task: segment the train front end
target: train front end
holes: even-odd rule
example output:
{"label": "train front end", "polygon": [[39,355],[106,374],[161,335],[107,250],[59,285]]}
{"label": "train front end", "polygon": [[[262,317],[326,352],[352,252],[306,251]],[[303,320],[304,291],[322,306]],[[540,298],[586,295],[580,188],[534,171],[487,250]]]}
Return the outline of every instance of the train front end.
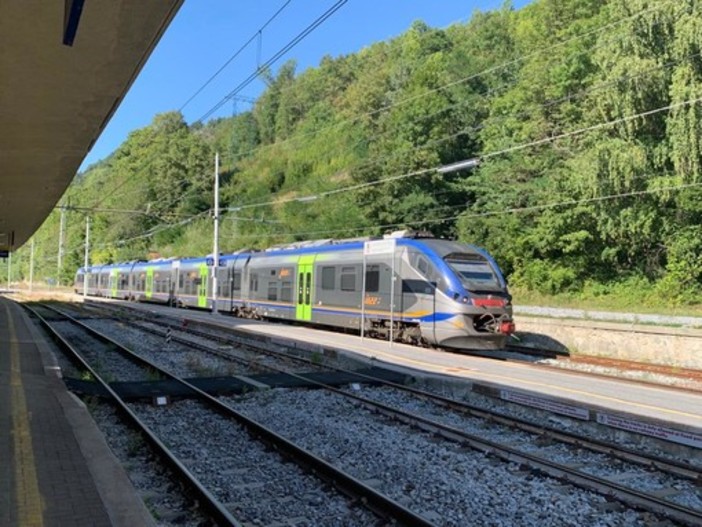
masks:
{"label": "train front end", "polygon": [[512,313],[512,298],[508,290],[506,281],[496,262],[486,251],[471,245],[445,240],[426,240],[425,242],[438,257],[438,266],[442,276],[436,297],[435,317],[433,331],[434,343],[439,346],[459,349],[492,350],[504,348],[508,337],[516,330]]}

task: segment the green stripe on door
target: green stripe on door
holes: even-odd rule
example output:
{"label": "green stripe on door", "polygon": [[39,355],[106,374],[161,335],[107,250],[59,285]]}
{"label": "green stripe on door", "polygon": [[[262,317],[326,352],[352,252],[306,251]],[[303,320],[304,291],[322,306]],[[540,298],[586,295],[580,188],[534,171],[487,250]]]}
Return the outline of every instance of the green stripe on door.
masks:
{"label": "green stripe on door", "polygon": [[110,296],[114,298],[117,297],[118,283],[119,279],[118,276],[119,274],[117,269],[112,269],[110,273],[110,280],[111,282],[110,287],[111,291]]}
{"label": "green stripe on door", "polygon": [[198,307],[204,308],[207,307],[207,296],[208,278],[209,270],[205,262],[199,265],[200,283],[198,287]]}
{"label": "green stripe on door", "polygon": [[297,276],[296,303],[296,320],[311,321],[312,317],[313,276],[313,271],[315,255],[305,255],[299,257],[298,261]]}
{"label": "green stripe on door", "polygon": [[153,290],[154,268],[149,266],[146,270],[145,292],[145,296],[147,299],[151,299],[153,294]]}

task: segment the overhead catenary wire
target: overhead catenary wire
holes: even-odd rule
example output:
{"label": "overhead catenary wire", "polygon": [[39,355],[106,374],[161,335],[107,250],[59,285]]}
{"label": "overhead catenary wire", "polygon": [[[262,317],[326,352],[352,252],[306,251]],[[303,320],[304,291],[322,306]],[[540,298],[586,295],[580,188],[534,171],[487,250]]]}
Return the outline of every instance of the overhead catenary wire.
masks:
{"label": "overhead catenary wire", "polygon": [[[261,37],[262,33],[285,9],[293,0],[286,0],[270,18],[261,26],[258,29],[239,49],[213,74],[201,86],[198,90],[197,90],[180,106],[179,111],[182,111],[191,102],[217,77],[224,71],[229,64],[233,61],[255,40]],[[257,64],[257,69],[261,69],[260,68]]]}
{"label": "overhead catenary wire", "polygon": [[133,241],[150,238],[159,233],[174,228],[183,226],[200,218],[204,218],[208,215],[212,213],[212,209],[207,210],[184,219],[178,222],[169,224],[162,224],[151,228],[146,233],[123,239],[92,245],[95,247],[101,247],[120,246]]}
{"label": "overhead catenary wire", "polygon": [[[474,204],[470,202],[466,202],[453,205],[438,205],[432,208],[423,210],[423,214],[429,216],[438,211],[442,212],[455,209],[465,209]],[[474,217],[497,215],[509,209],[501,209],[497,212],[493,211],[484,213],[463,214],[459,216],[441,217],[439,221],[449,221],[465,217]],[[635,182],[640,183],[650,178],[650,173],[645,175],[635,176],[626,182],[630,184]],[[628,196],[628,192],[624,192],[626,193],[609,195],[618,198]],[[687,184],[681,184],[682,186],[676,185],[672,188],[685,190]],[[520,212],[525,211],[531,207],[518,207]],[[430,193],[430,196],[434,197],[445,192]],[[564,202],[558,202],[555,204],[574,204],[569,201]],[[664,176],[669,179],[674,179],[676,176]],[[592,201],[601,201],[599,197]],[[404,223],[412,223],[410,220]],[[692,188],[696,185],[692,183]],[[630,191],[635,193],[640,191]],[[534,208],[538,209],[539,205]],[[668,187],[660,187],[663,188],[670,188]],[[657,190],[653,192],[659,192]],[[587,200],[588,198],[582,198]],[[472,215],[477,214],[477,216]]]}
{"label": "overhead catenary wire", "polygon": [[[296,141],[308,136],[313,136],[327,130],[333,129],[389,110],[409,103],[430,95],[501,70],[543,53],[549,52],[573,42],[608,30],[619,25],[654,11],[660,10],[667,5],[679,0],[668,0],[653,7],[638,12],[555,44],[512,59],[495,66],[490,67],[462,78],[398,101],[380,108],[346,119],[338,123],[307,132],[275,143],[258,146],[248,151],[239,153],[239,157],[246,156],[261,150],[276,147],[287,143]],[[605,42],[605,46],[616,40],[621,36]],[[597,49],[599,45],[588,50]],[[684,7],[679,12],[685,11]]]}
{"label": "overhead catenary wire", "polygon": [[[122,246],[130,242],[150,238],[161,232],[167,231],[172,228],[180,227],[199,219],[203,219],[212,213],[212,209],[209,209],[188,217],[176,223],[168,224],[163,224],[153,227],[143,234],[102,243],[93,244],[93,248],[98,248]],[[283,222],[275,220],[254,218],[233,217],[228,218],[238,221],[250,221],[265,224],[282,224]],[[84,243],[80,242],[67,249],[68,251],[81,249]],[[56,260],[55,256],[51,259]]]}
{"label": "overhead catenary wire", "polygon": [[[273,64],[294,47],[345,4],[349,0],[339,0],[297,36],[262,65],[258,65],[255,71],[244,81],[226,96],[204,116],[195,122],[200,122],[210,116],[229,100],[236,96],[247,86],[257,78],[264,69]],[[99,206],[108,197],[128,182],[130,178],[125,178],[117,187],[101,198],[96,206]],[[286,3],[281,9],[288,5]]]}
{"label": "overhead catenary wire", "polygon": [[[495,211],[488,211],[415,221],[386,224],[373,227],[379,229],[386,229],[404,227],[408,225],[419,226],[458,220],[536,211],[560,207],[607,201],[629,197],[633,197],[702,187],[702,182],[668,186],[638,191],[631,191],[588,198],[561,201],[538,205],[507,208]],[[320,235],[328,235],[342,233],[368,231],[368,226],[361,227],[346,227],[342,229],[278,233],[272,232],[266,234],[271,237],[288,238],[296,238]],[[135,237],[97,245],[93,247],[119,246],[133,240],[149,237],[157,234],[153,232]],[[259,233],[249,235],[237,235],[237,239],[253,238],[260,237]],[[47,256],[40,261],[51,262],[56,260],[56,256]],[[68,251],[82,249],[82,242],[68,249]],[[180,224],[184,224],[194,220],[196,218],[190,218]],[[256,220],[249,218],[235,218],[239,220]],[[171,225],[164,228],[177,226]]]}
{"label": "overhead catenary wire", "polygon": [[[552,106],[584,97],[593,93],[621,83],[645,77],[658,70],[668,68],[690,59],[700,56],[701,52],[696,52],[679,59],[654,66],[636,74],[626,74],[568,95],[549,100],[536,106],[530,107],[514,115],[509,113],[490,117],[490,122],[494,124],[503,120],[516,118],[520,119],[528,116],[538,109],[546,109]],[[422,145],[423,150],[458,137],[482,130],[486,125],[482,123],[433,140]],[[345,169],[349,170],[358,170],[391,160],[402,156],[404,152],[393,152],[383,156],[378,156],[372,159],[366,159]],[[341,152],[349,151],[363,143],[372,143],[394,132],[390,130],[370,137],[364,137]],[[417,120],[429,119],[443,112],[469,104],[465,100],[445,107],[428,114],[419,116]],[[479,94],[485,96],[502,88],[498,86],[497,90],[488,90]],[[340,153],[339,149],[328,149],[326,153]]]}
{"label": "overhead catenary wire", "polygon": [[257,78],[261,72],[278,61],[279,59],[296,46],[344,5],[349,0],[339,0],[321,15],[265,62],[256,68],[256,70],[243,81],[196,121],[197,122],[203,122],[225,104],[229,99],[237,94]]}
{"label": "overhead catenary wire", "polygon": [[[475,156],[475,159],[484,160],[552,142],[574,136],[642,118],[673,109],[698,103],[702,101],[702,97],[685,101],[642,112],[560,134],[482,154]],[[429,174],[441,174],[442,166],[416,170],[408,173],[381,178],[371,181],[319,193],[314,195],[316,199],[378,185],[393,181]],[[247,209],[309,200],[311,196],[302,196],[231,207],[228,210],[237,211]]]}
{"label": "overhead catenary wire", "polygon": [[[624,81],[628,81],[649,75],[656,70],[669,67],[700,55],[699,51],[676,61],[671,61],[648,69],[635,75],[624,75],[608,81],[560,98],[554,99],[519,113],[517,115],[509,114],[502,115],[490,118],[493,123],[504,119],[525,117],[536,110],[548,107],[584,96]],[[460,130],[455,133],[438,138],[424,144],[415,150],[420,151],[428,150],[442,143],[473,132],[477,132],[486,125],[481,124],[476,126]],[[404,156],[407,152],[393,152],[386,155],[363,161],[357,164],[347,168],[347,170],[356,170],[368,167]],[[455,162],[437,169],[440,173],[457,169],[454,165],[461,164],[475,165],[477,158]],[[376,185],[373,181],[371,184],[365,183],[346,188],[353,190]],[[399,176],[392,176],[382,181],[391,181],[395,179],[401,179],[408,176],[403,175]],[[290,198],[295,201],[300,198]],[[431,168],[426,171],[431,173]]]}
{"label": "overhead catenary wire", "polygon": [[[309,132],[302,135],[316,134],[323,130],[355,121],[364,117],[373,115],[410,102],[417,99],[447,88],[502,69],[542,53],[548,52],[578,40],[610,29],[628,21],[633,20],[648,13],[659,10],[679,0],[668,0],[659,4],[609,23],[548,47],[520,56],[495,66],[486,69],[450,83],[386,106],[346,120],[340,123],[318,130]],[[263,145],[247,152],[240,153],[239,157],[261,149],[277,147],[289,141],[295,140],[295,137],[269,145]],[[126,178],[120,184],[102,197],[96,206],[101,204],[117,190],[127,183],[130,178]],[[223,104],[238,92],[238,87],[219,103]],[[254,80],[260,72],[259,67],[250,79]],[[337,2],[331,9],[341,2]],[[287,6],[286,3],[281,9]]]}
{"label": "overhead catenary wire", "polygon": [[[385,178],[382,182],[389,181],[393,179],[397,179],[405,177],[409,177],[414,174],[404,174],[406,175],[394,176],[390,178]],[[330,195],[341,192],[347,191],[348,187],[343,189],[339,189],[325,193],[319,194],[322,196],[327,194]],[[359,185],[362,187],[370,186],[371,185],[378,184],[381,182],[369,182]],[[296,198],[290,201],[300,201],[306,199],[311,199],[311,196],[300,198]],[[514,147],[517,148],[526,148],[536,143],[531,144],[527,144]],[[557,137],[561,138],[566,136],[564,135],[571,135],[569,134],[565,134]],[[603,123],[600,125],[604,126],[608,123]],[[280,201],[272,202],[273,203],[280,203]],[[493,155],[497,155],[495,152]],[[548,141],[549,139],[543,140]]]}
{"label": "overhead catenary wire", "polygon": [[[553,136],[503,149],[498,151],[485,153],[480,158],[485,159],[558,140],[629,121],[687,105],[699,103],[702,98],[698,98],[673,104],[606,122],[583,128],[555,136]],[[306,196],[239,206],[230,208],[231,211],[239,211],[244,209],[269,205],[278,205],[289,202],[303,202],[330,196],[344,192],[348,192],[397,180],[432,173],[441,173],[441,167],[434,167],[388,177],[372,181],[319,193],[313,196]],[[164,229],[171,228],[189,223],[208,211],[206,211],[175,224],[169,224],[162,227],[158,226],[145,234],[105,245],[122,245],[127,242],[150,237]],[[458,217],[440,218],[434,221],[449,221]],[[629,195],[651,193],[648,191],[638,191],[633,194],[622,194]],[[687,188],[687,186],[675,187],[678,188]],[[473,164],[472,160],[466,160]]]}
{"label": "overhead catenary wire", "polygon": [[[632,191],[575,200],[568,200],[532,206],[504,208],[500,210],[471,213],[431,219],[375,225],[372,227],[380,230],[394,228],[405,227],[410,224],[414,226],[420,226],[457,220],[522,213],[560,207],[615,200],[624,198],[655,194],[663,192],[672,192],[686,189],[702,187],[702,182],[698,182],[637,191]],[[307,231],[301,232],[267,233],[268,236],[286,238],[302,238],[312,236],[327,235],[340,233],[368,231],[369,226],[361,227],[346,227],[342,229]],[[244,235],[238,234],[236,238],[257,238],[259,234]]]}
{"label": "overhead catenary wire", "polygon": [[[209,182],[209,174],[204,174],[200,180],[194,180],[189,177],[183,178],[175,182],[176,185],[181,184],[190,184],[190,188],[177,196],[174,200],[172,200],[163,207],[161,211],[175,217],[181,214],[164,210],[170,208],[190,195],[194,192],[203,189],[199,186]],[[119,186],[113,188],[111,192],[102,196],[96,204],[91,206],[73,207],[75,209],[79,208],[84,211],[100,211],[100,205],[106,201],[109,197],[113,196],[115,192],[124,186],[135,174],[130,177],[125,177]],[[123,199],[126,195],[124,193],[112,198],[114,200]],[[159,211],[155,210],[149,215],[159,217]],[[151,203],[152,208],[156,204],[160,203],[160,199]],[[141,191],[141,189],[135,189],[130,192]]]}

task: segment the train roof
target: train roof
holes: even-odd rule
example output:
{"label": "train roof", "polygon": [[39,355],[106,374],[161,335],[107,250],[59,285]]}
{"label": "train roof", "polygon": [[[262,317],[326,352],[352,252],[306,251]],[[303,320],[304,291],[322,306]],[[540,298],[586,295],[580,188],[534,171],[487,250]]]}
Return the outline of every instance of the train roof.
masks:
{"label": "train roof", "polygon": [[[440,258],[453,253],[465,253],[467,248],[473,253],[479,254],[494,263],[489,254],[484,250],[469,244],[440,238],[435,238],[430,232],[424,231],[403,230],[390,233],[383,236],[373,236],[339,239],[324,239],[295,242],[274,246],[261,251],[247,249],[243,249],[227,254],[220,254],[220,262],[248,256],[265,257],[285,256],[310,254],[340,250],[361,249],[366,242],[371,242],[394,239],[398,245],[413,246],[422,249],[429,249]],[[141,260],[113,264],[95,265],[88,268],[90,272],[109,269],[130,267],[139,268],[146,266],[172,266],[174,262],[189,264],[210,263],[213,257],[211,254],[206,256],[201,256],[178,258],[164,258],[148,261]],[[82,266],[77,272],[86,272]]]}

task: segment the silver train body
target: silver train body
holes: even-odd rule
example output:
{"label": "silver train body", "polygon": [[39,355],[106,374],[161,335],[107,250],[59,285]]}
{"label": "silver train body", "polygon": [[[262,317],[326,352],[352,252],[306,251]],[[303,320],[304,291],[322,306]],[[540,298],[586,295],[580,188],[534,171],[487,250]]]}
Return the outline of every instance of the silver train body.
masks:
{"label": "silver train body", "polygon": [[[368,336],[414,344],[423,344],[460,349],[500,349],[514,329],[511,300],[505,280],[497,264],[487,252],[474,246],[453,241],[424,237],[403,231],[382,239],[302,242],[258,252],[245,251],[220,256],[217,267],[212,257],[131,262],[119,264],[96,265],[76,272],[75,292],[96,296],[165,303],[175,306],[214,309],[241,317],[276,319],[363,332]],[[216,292],[213,287],[216,268]]]}

